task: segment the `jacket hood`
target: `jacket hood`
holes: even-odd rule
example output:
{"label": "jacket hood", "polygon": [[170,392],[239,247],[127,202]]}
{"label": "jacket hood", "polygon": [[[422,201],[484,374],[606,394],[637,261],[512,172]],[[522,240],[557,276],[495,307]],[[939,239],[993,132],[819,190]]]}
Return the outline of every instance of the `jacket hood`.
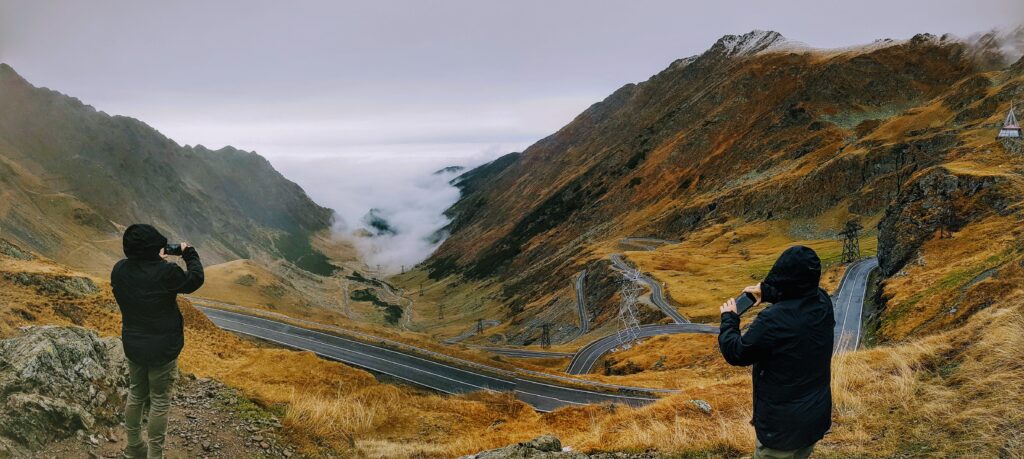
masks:
{"label": "jacket hood", "polygon": [[773,290],[778,301],[795,298],[800,298],[817,293],[821,274],[821,263],[819,257],[813,249],[803,246],[793,246],[784,251],[777,260],[766,277],[762,284],[766,284]]}
{"label": "jacket hood", "polygon": [[126,229],[123,238],[123,250],[126,257],[130,259],[159,259],[159,252],[167,243],[167,238],[162,235],[157,229],[150,225],[146,224],[133,224]]}

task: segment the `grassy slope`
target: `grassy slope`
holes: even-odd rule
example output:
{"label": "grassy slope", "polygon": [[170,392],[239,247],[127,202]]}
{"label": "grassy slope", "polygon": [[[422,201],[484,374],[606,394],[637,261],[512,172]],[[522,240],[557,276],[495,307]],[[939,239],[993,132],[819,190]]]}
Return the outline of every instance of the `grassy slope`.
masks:
{"label": "grassy slope", "polygon": [[[352,444],[367,457],[451,456],[494,447],[549,432],[559,435],[565,444],[584,450],[640,450],[652,448],[665,452],[735,456],[751,448],[749,376],[745,370],[728,367],[716,353],[713,337],[673,337],[656,339],[615,358],[638,358],[646,366],[654,355],[668,355],[662,369],[625,377],[598,377],[609,382],[663,382],[683,392],[642,409],[611,409],[597,406],[569,408],[542,416],[504,395],[437,396],[410,389],[376,383],[367,373],[305,353],[258,347],[217,329],[185,301],[180,304],[186,318],[186,348],[180,360],[183,370],[216,378],[240,389],[260,403],[285,409],[287,430],[313,454],[330,449],[348,455]],[[1017,383],[1024,375],[1018,351],[1024,344],[1024,293],[1018,285],[1007,297],[972,317],[960,328],[921,339],[848,354],[836,359],[834,383],[837,404],[833,432],[818,449],[826,456],[924,454],[937,456],[1015,454],[1024,452],[1020,435],[1024,405]],[[0,277],[0,335],[8,336],[24,323],[77,324],[96,329],[106,335],[117,335],[120,320],[106,284],[99,280],[100,293],[79,298],[44,293]],[[0,255],[0,272],[26,272],[76,276],[80,274],[48,261],[18,261]],[[690,399],[706,399],[715,409],[709,416],[696,409]]]}
{"label": "grassy slope", "polygon": [[[772,255],[791,243],[807,242],[833,255],[839,250],[833,234],[850,218],[858,218],[869,228],[879,221],[902,173],[894,151],[923,149],[914,166],[926,167],[943,160],[946,139],[941,128],[956,111],[936,101],[961,79],[976,74],[968,62],[959,60],[959,45],[923,37],[909,42],[838,52],[784,49],[747,58],[724,58],[713,49],[688,64],[674,64],[645,82],[623,87],[551,136],[536,143],[482,187],[466,197],[454,232],[425,265],[437,277],[451,276],[475,290],[501,293],[485,314],[506,321],[510,329],[544,313],[554,297],[572,298],[571,278],[588,261],[604,259],[622,237],[648,236],[688,241],[650,253],[629,253],[629,257],[666,283],[687,314],[703,320],[714,320],[713,308],[756,273],[765,271]],[[752,259],[733,264],[741,247],[751,251]],[[729,244],[734,229],[742,239],[761,239],[749,243]],[[414,273],[399,279],[408,288],[422,276]],[[870,233],[864,242],[868,253],[875,242]],[[598,317],[598,327],[614,316]],[[462,307],[477,303],[468,296]]]}
{"label": "grassy slope", "polygon": [[111,259],[120,258],[120,245],[115,243],[124,227],[136,222],[152,223],[173,240],[187,240],[204,249],[208,261],[222,261],[266,255],[287,259],[308,271],[326,274],[333,270],[323,253],[313,248],[311,238],[331,225],[332,211],[315,204],[299,186],[280,175],[262,156],[228,147],[213,151],[200,146],[181,146],[138,120],[121,116],[110,116],[61,93],[33,86],[7,65],[0,63],[0,194],[5,202],[0,208],[0,223],[5,228],[4,236],[55,258],[101,275]]}

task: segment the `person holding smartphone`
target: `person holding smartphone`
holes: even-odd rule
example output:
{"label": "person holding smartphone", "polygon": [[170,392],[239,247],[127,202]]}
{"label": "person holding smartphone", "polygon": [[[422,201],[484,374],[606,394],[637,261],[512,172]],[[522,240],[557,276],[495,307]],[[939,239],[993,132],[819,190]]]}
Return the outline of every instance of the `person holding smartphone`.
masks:
{"label": "person holding smartphone", "polygon": [[[177,306],[177,295],[192,293],[202,286],[204,279],[203,267],[196,249],[186,243],[167,245],[167,239],[151,225],[135,224],[127,228],[123,237],[123,249],[126,257],[115,264],[111,274],[111,286],[122,315],[122,338],[124,350],[129,364],[129,394],[126,401],[125,426],[128,442],[124,458],[163,458],[168,414],[173,385],[177,377],[177,359],[184,345],[183,318]],[[147,441],[141,439],[141,423],[144,406],[149,403]],[[179,255],[184,259],[188,269],[184,270],[176,264],[166,261],[167,251]]]}
{"label": "person holding smartphone", "polygon": [[822,439],[831,426],[832,399],[830,384],[830,366],[833,348],[835,322],[832,302],[828,294],[819,287],[821,268],[820,259],[811,248],[795,245],[783,252],[761,284],[744,288],[744,293],[752,295],[757,303],[765,302],[773,304],[759,313],[745,333],[741,334],[735,299],[729,299],[720,307],[721,319],[719,339],[720,351],[727,362],[735,366],[753,366],[753,423],[757,437],[754,458],[809,458],[816,442]]}

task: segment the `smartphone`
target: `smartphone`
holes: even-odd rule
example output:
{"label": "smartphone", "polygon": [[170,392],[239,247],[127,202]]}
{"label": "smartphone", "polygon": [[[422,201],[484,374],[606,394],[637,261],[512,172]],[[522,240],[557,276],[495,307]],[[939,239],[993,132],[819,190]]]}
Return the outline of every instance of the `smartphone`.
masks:
{"label": "smartphone", "polygon": [[183,254],[181,244],[167,244],[163,251],[167,255],[180,256]]}
{"label": "smartphone", "polygon": [[736,306],[737,314],[741,315],[745,312],[756,303],[756,298],[750,293],[745,292],[736,298]]}

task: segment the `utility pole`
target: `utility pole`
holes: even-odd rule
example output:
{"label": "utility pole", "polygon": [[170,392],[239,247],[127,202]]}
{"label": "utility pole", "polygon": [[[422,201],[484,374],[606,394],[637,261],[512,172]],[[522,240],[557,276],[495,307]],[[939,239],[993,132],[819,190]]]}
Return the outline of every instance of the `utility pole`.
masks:
{"label": "utility pole", "polygon": [[437,304],[438,308],[438,316],[439,320],[442,319],[444,319],[444,314],[443,307],[444,309],[443,303],[440,302]]}
{"label": "utility pole", "polygon": [[405,272],[404,265],[401,265],[401,274],[404,274]]}
{"label": "utility pole", "polygon": [[636,304],[642,290],[641,281],[642,275],[637,269],[628,269],[623,272],[623,278],[620,293],[620,305],[618,313],[619,327],[617,331],[617,340],[621,349],[628,349],[637,341],[640,329],[639,322],[637,316]]}
{"label": "utility pole", "polygon": [[542,325],[541,345],[545,348],[550,348],[551,344],[550,333],[550,324],[546,323]]}
{"label": "utility pole", "polygon": [[422,297],[424,293],[424,289],[423,282],[420,282],[419,289],[419,296]]}
{"label": "utility pole", "polygon": [[844,229],[838,234],[844,238],[843,247],[843,252],[841,258],[841,263],[849,263],[857,260],[861,257],[859,245],[859,234],[863,227],[857,220],[851,220],[846,223]]}

